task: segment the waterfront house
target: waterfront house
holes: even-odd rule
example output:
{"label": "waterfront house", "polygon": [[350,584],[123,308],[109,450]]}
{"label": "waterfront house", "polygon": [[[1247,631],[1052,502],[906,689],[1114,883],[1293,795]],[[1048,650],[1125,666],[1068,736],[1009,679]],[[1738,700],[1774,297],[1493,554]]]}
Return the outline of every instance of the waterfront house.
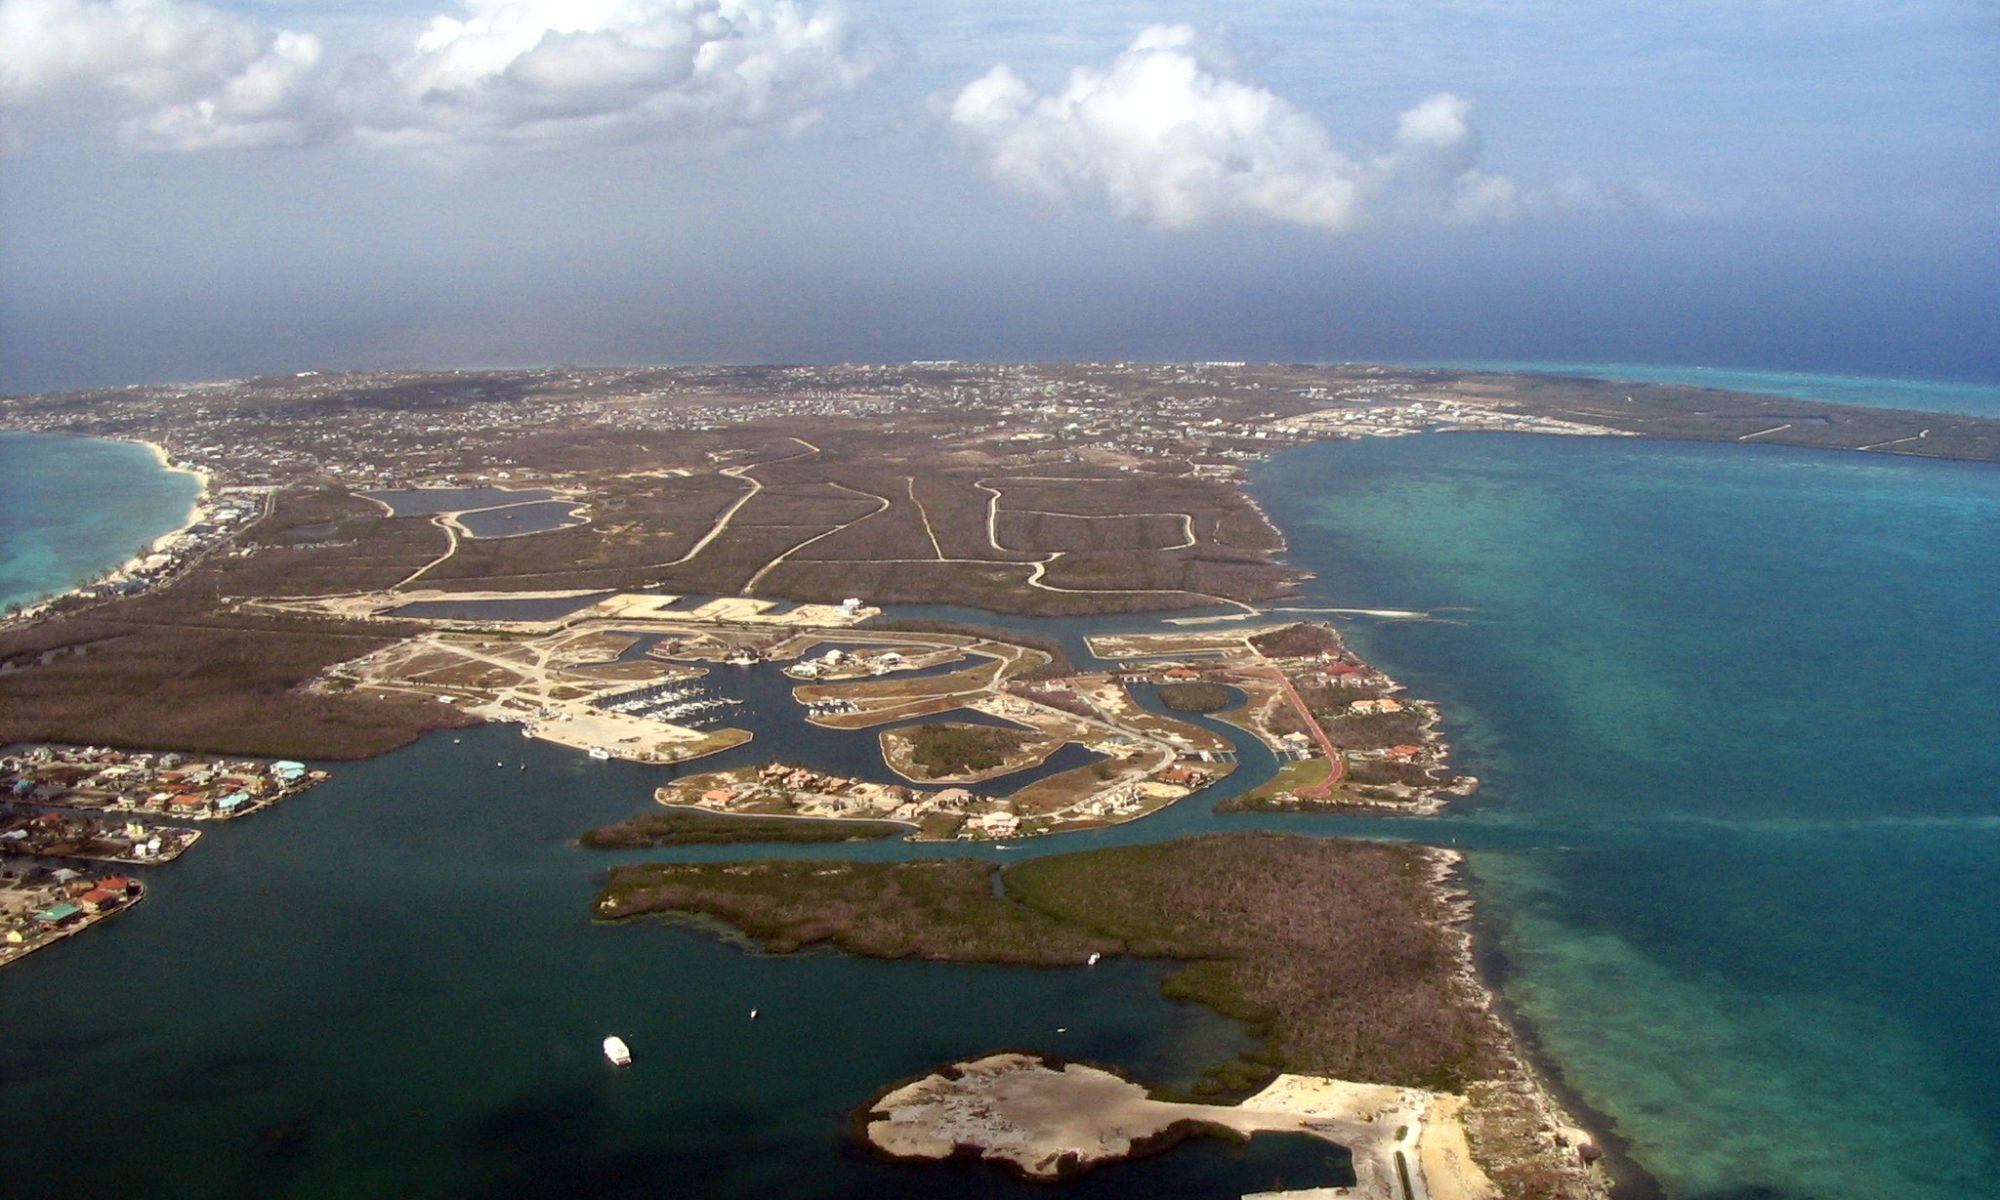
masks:
{"label": "waterfront house", "polygon": [[122,893],[104,888],[100,886],[83,893],[79,898],[79,903],[85,912],[96,913],[121,903],[124,897]]}
{"label": "waterfront house", "polygon": [[61,902],[37,913],[34,920],[46,927],[61,927],[79,918],[82,914],[82,910],[78,905],[68,902]]}
{"label": "waterfront house", "polygon": [[1350,704],[1349,708],[1351,712],[1361,715],[1392,714],[1403,711],[1403,704],[1392,698],[1385,697],[1381,698],[1356,700]]}

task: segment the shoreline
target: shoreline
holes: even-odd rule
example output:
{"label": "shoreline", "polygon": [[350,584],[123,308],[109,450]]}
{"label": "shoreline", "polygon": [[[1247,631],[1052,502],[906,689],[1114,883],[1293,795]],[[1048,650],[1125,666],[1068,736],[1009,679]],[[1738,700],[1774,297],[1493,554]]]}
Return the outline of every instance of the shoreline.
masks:
{"label": "shoreline", "polygon": [[141,884],[137,893],[128,897],[116,907],[86,914],[74,924],[60,929],[49,936],[15,950],[0,960],[0,969],[23,962],[35,954],[65,942],[79,934],[125,913],[136,907],[150,895],[151,889]]}
{"label": "shoreline", "polygon": [[[1615,1118],[1591,1104],[1568,1081],[1559,1062],[1547,1051],[1530,1019],[1506,999],[1503,985],[1513,966],[1500,944],[1493,922],[1466,892],[1467,917],[1463,923],[1475,984],[1489,997],[1495,1018],[1505,1027],[1511,1046],[1538,1093],[1551,1102],[1549,1108],[1556,1114],[1582,1114],[1581,1120],[1571,1119],[1571,1125],[1588,1133],[1605,1155],[1600,1161],[1601,1181],[1613,1200],[1664,1200],[1666,1193],[1660,1182],[1634,1157],[1631,1142],[1619,1132]],[[1464,852],[1451,850],[1462,860],[1456,874],[1462,879]]]}
{"label": "shoreline", "polygon": [[[1562,1132],[1573,1151],[1583,1144],[1594,1146],[1599,1155],[1593,1163],[1571,1162],[1578,1182],[1590,1190],[1586,1194],[1610,1196],[1617,1200],[1652,1200],[1659,1194],[1650,1177],[1631,1159],[1623,1140],[1614,1140],[1615,1152],[1607,1153],[1606,1116],[1582,1104],[1562,1083],[1559,1068],[1540,1053],[1540,1044],[1522,1016],[1504,1000],[1497,971],[1489,975],[1488,963],[1497,951],[1485,944],[1492,936],[1466,878],[1466,855],[1456,848],[1421,845],[1419,850],[1434,866],[1426,884],[1439,909],[1438,928],[1452,942],[1457,960],[1454,976],[1494,1028],[1505,1067],[1501,1083],[1516,1085],[1515,1092],[1528,1098],[1530,1111],[1545,1126]],[[1620,1177],[1625,1168],[1640,1174],[1649,1186],[1634,1191],[1630,1181]],[[1593,1123],[1580,1121],[1571,1109],[1581,1109]],[[1619,1171],[1606,1164],[1614,1159]],[[1482,926],[1489,936],[1481,939]]]}
{"label": "shoreline", "polygon": [[[158,441],[137,437],[123,437],[55,431],[0,429],[1,433],[118,443],[145,448],[161,469],[170,474],[185,474],[195,479],[197,490],[180,522],[146,543],[149,553],[158,554],[210,515],[214,490],[212,474],[199,466],[175,464],[167,447]],[[93,588],[121,582],[134,576],[145,562],[146,555],[131,555],[119,563],[32,603],[24,603],[18,612],[10,616],[0,616],[0,629],[37,620],[50,608]]]}

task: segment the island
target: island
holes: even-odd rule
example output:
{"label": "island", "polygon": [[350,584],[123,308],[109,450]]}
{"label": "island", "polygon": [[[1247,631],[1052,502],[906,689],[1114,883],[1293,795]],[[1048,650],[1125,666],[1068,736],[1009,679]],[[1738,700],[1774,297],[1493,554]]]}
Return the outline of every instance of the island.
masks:
{"label": "island", "polygon": [[857,1109],[858,1134],[874,1149],[900,1159],[992,1158],[1029,1177],[1062,1178],[1214,1130],[1308,1130],[1350,1148],[1369,1195],[1402,1197],[1387,1182],[1405,1169],[1428,1177],[1432,1195],[1598,1196],[1597,1148],[1542,1090],[1473,970],[1453,854],[1442,850],[1298,836],[1229,834],[1034,859],[1005,867],[966,858],[885,863],[783,861],[649,864],[614,868],[594,907],[600,920],[622,921],[662,913],[721,920],[775,953],[826,943],[862,956],[1084,968],[1115,955],[1174,960],[1164,990],[1245,1022],[1262,1043],[1245,1056],[1212,1065],[1189,1097],[1169,1103],[1114,1075],[1036,1055],[1009,1054],[946,1066],[918,1080],[892,1086]]}
{"label": "island", "polygon": [[[1684,439],[2000,461],[2000,421],[1651,384],[1375,364],[913,364],[327,373],[0,398],[0,427],[140,441],[202,483],[188,523],[110,575],[0,616],[0,746],[13,747],[5,838],[22,850],[126,861],[190,839],[139,819],[233,820],[321,778],[303,765],[376,756],[440,731],[500,723],[593,760],[657,772],[656,810],[581,835],[592,848],[901,837],[971,853],[1135,821],[1205,792],[1240,770],[1239,749],[1276,760],[1269,779],[1220,800],[1216,809],[1424,815],[1472,795],[1478,781],[1452,767],[1443,713],[1352,651],[1322,614],[1290,613],[1306,580],[1245,484],[1249,465],[1280,449],[1321,440],[1469,432]],[[1020,1099],[1083,1091],[1138,1117],[1073,1156],[1012,1107],[1009,1125],[1055,1158],[974,1136],[964,1143],[1031,1173],[1141,1152],[1183,1132],[1324,1122],[1378,1189],[1392,1169],[1440,1195],[1597,1196],[1596,1145],[1559,1112],[1474,976],[1449,854],[1321,839],[1223,836],[1040,859],[1005,869],[969,858],[827,865],[772,860],[615,866],[593,911],[604,921],[687,913],[731,923],[777,952],[824,942],[858,954],[1081,967],[1097,955],[1173,959],[1169,990],[1250,1023],[1264,1049],[1212,1068],[1200,1097],[1140,1096],[1144,1085],[1038,1055],[970,1058],[896,1087],[862,1111],[875,1150],[904,1157],[961,1140],[936,1120],[987,1084]],[[91,876],[28,852],[0,889],[9,956],[86,926],[145,895],[136,878]],[[979,619],[1170,614],[1141,633],[1090,625],[1085,647]],[[872,742],[838,769],[794,760],[787,736]]]}

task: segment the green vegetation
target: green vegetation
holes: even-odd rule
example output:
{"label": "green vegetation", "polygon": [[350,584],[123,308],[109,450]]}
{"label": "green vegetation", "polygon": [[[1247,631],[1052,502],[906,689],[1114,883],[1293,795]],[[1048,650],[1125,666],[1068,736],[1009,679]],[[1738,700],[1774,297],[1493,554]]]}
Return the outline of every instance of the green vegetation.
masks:
{"label": "green vegetation", "polygon": [[1328,625],[1300,622],[1250,638],[1250,644],[1261,653],[1271,658],[1298,658],[1338,652],[1343,646],[1339,637]]}
{"label": "green vegetation", "polygon": [[580,846],[603,849],[638,848],[667,845],[754,843],[823,843],[878,839],[908,832],[903,826],[883,821],[809,820],[721,814],[680,809],[642,813],[619,823],[587,830],[579,839]]}
{"label": "green vegetation", "polygon": [[922,778],[931,779],[988,771],[1006,764],[1012,756],[1019,754],[1035,737],[1031,732],[1012,728],[951,723],[924,724],[900,732],[908,741],[910,762]]}
{"label": "green vegetation", "polygon": [[1204,681],[1162,683],[1156,690],[1162,703],[1170,709],[1181,712],[1212,713],[1228,708],[1234,698],[1229,689],[1221,685]]}
{"label": "green vegetation", "polygon": [[649,912],[691,913],[721,918],[778,953],[822,942],[869,957],[1035,964],[1081,964],[1091,952],[1116,953],[1122,948],[1117,942],[1068,925],[996,893],[990,882],[995,866],[965,858],[887,863],[839,863],[792,861],[721,864],[651,864],[614,869],[596,905],[599,916],[617,918]]}
{"label": "green vegetation", "polygon": [[665,912],[720,917],[776,952],[822,942],[874,957],[1054,965],[1079,964],[1092,952],[1182,960],[1164,990],[1248,1022],[1266,1043],[1255,1055],[1211,1070],[1210,1089],[1244,1090],[1284,1069],[1427,1087],[1459,1088],[1491,1074],[1497,1063],[1494,1028],[1455,978],[1461,964],[1419,849],[1267,834],[1234,834],[1049,857],[1012,865],[996,895],[991,864],[959,859],[877,863],[652,864],[615,869],[596,903],[599,916],[614,918]]}

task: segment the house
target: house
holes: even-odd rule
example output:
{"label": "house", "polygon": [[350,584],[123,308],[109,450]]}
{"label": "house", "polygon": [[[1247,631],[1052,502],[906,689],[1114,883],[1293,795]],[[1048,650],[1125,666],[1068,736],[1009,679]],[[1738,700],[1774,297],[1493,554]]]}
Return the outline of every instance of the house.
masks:
{"label": "house", "polygon": [[1402,703],[1392,698],[1385,697],[1381,698],[1357,700],[1349,704],[1349,711],[1359,715],[1392,714],[1400,712],[1405,708]]}
{"label": "house", "polygon": [[703,792],[700,798],[701,803],[707,805],[725,805],[734,799],[734,793],[731,789],[723,788],[712,788]]}
{"label": "house", "polygon": [[123,894],[100,886],[84,893],[78,900],[85,912],[96,913],[110,907],[114,907],[124,899]]}
{"label": "house", "polygon": [[1018,817],[1011,813],[995,811],[974,816],[968,822],[968,826],[991,837],[1010,837],[1018,832],[1020,822]]}
{"label": "house", "polygon": [[61,902],[37,913],[34,920],[46,927],[60,927],[82,916],[82,909],[73,903]]}

